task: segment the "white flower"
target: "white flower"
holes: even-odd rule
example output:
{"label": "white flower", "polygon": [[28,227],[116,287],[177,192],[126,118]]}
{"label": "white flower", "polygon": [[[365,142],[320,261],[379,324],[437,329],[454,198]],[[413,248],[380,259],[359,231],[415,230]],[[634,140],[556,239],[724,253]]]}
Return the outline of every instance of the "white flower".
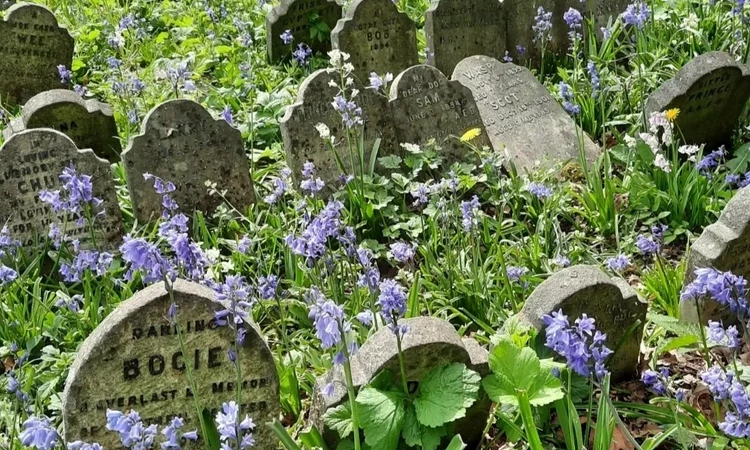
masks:
{"label": "white flower", "polygon": [[345,82],[346,86],[350,86],[354,84],[354,79],[350,77],[347,77]]}
{"label": "white flower", "polygon": [[410,143],[402,143],[401,146],[407,151],[411,153],[417,154],[421,153],[421,149],[419,145]]}
{"label": "white flower", "polygon": [[353,89],[351,92],[351,96],[352,100],[354,98],[358,95],[360,91],[357,89]]}
{"label": "white flower", "polygon": [[330,138],[330,130],[328,126],[323,123],[318,123],[315,127],[319,133],[319,134],[322,139],[326,139]]}
{"label": "white flower", "polygon": [[637,140],[633,137],[629,135],[624,136],[624,140],[627,146],[630,150],[635,150],[637,146]]}
{"label": "white flower", "polygon": [[678,153],[690,156],[694,155],[699,152],[700,148],[699,146],[695,145],[683,145],[678,148]]}
{"label": "white flower", "polygon": [[640,133],[639,136],[650,148],[655,155],[660,152],[660,145],[657,137],[651,134],[647,133]]}
{"label": "white flower", "polygon": [[699,21],[698,17],[694,13],[690,13],[687,17],[684,18],[681,25],[681,29],[685,30],[690,29],[697,29],[699,25]]}
{"label": "white flower", "polygon": [[330,80],[328,84],[328,86],[336,88],[338,88],[338,86],[335,80]]}
{"label": "white flower", "polygon": [[649,130],[653,135],[658,135],[660,127],[663,131],[661,138],[662,138],[662,142],[666,145],[671,145],[672,141],[672,125],[667,118],[666,112],[655,112],[650,115],[649,120]]}
{"label": "white flower", "polygon": [[663,154],[659,153],[655,155],[654,164],[654,165],[661,169],[662,170],[667,173],[671,173],[671,168],[669,163],[666,159]]}

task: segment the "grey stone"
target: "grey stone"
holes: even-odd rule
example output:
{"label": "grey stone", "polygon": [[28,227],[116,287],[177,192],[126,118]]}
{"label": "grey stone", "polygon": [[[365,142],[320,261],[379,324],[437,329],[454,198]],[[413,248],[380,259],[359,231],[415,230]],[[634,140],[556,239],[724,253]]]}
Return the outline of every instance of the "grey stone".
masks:
{"label": "grey stone", "polygon": [[389,73],[396,74],[419,62],[417,46],[416,25],[406,14],[399,12],[395,4],[390,0],[355,0],[348,9],[344,18],[339,21],[332,33],[333,48],[349,54],[357,76],[364,85],[372,72],[382,75]]}
{"label": "grey stone", "polygon": [[198,103],[188,100],[171,100],[157,106],[149,112],[142,125],[141,134],[134,137],[122,155],[130,193],[138,222],[144,223],[161,215],[162,207],[162,196],[155,193],[152,181],[144,180],[143,174],[148,173],[174,183],[177,190],[172,196],[183,212],[190,214],[197,210],[209,215],[223,202],[219,196],[209,194],[206,182],[217,183],[220,191],[226,190],[227,200],[240,211],[254,202],[254,193],[249,171],[249,163],[240,132],[223,120],[216,120]]}
{"label": "grey stone", "polygon": [[[415,389],[421,379],[431,370],[454,363],[461,363],[483,375],[488,372],[488,352],[477,345],[471,344],[468,348],[450,323],[441,319],[429,317],[405,319],[403,323],[409,326],[409,332],[404,336],[402,344],[406,375],[410,389]],[[398,377],[399,370],[397,341],[391,330],[386,327],[379,330],[366,341],[352,359],[351,365],[353,384],[358,388],[367,384],[378,374],[388,369]],[[324,437],[331,448],[335,448],[339,438],[336,432],[324,427],[323,416],[328,410],[348,401],[344,372],[339,368],[335,368],[317,379],[311,412],[311,420],[320,430],[324,430]],[[467,417],[456,421],[456,430],[471,449],[479,443],[490,413],[490,404],[484,392],[480,390],[481,397],[467,412]],[[323,396],[322,389],[329,383],[333,383],[334,389],[332,396]]]}
{"label": "grey stone", "polygon": [[[304,163],[311,160],[315,165],[317,174],[326,183],[326,193],[342,185],[338,178],[343,173],[350,174],[359,173],[360,163],[355,159],[353,171],[347,141],[347,127],[343,124],[341,114],[333,108],[332,101],[339,92],[338,88],[329,85],[330,81],[340,82],[337,71],[322,69],[312,74],[302,83],[296,102],[288,107],[284,117],[280,122],[281,131],[287,156],[287,162],[298,182]],[[373,146],[378,138],[380,139],[378,157],[399,153],[399,146],[392,123],[387,98],[370,89],[365,89],[356,82],[353,87],[360,90],[354,101],[362,108],[365,134],[364,145],[364,167],[369,167],[369,159]],[[315,126],[320,123],[325,124],[330,130],[340,163],[327,143],[321,137]],[[356,141],[352,145],[358,159],[359,154]],[[358,133],[363,132],[361,127],[356,127]]]}
{"label": "grey stone", "polygon": [[122,149],[116,124],[111,107],[94,99],[85,100],[73,91],[58,89],[38,94],[29,100],[23,108],[22,116],[12,121],[9,127],[3,132],[6,139],[14,134],[27,129],[42,128],[50,128],[62,132],[72,139],[78,148],[92,149],[97,156],[115,163],[119,161]]}
{"label": "grey stone", "polygon": [[57,67],[62,64],[69,69],[71,68],[74,49],[74,41],[66,28],[59,26],[54,14],[47,8],[38,4],[21,3],[13,6],[9,9],[4,20],[0,20],[0,96],[5,104],[23,104],[35,95],[41,92],[62,87]]}
{"label": "grey stone", "polygon": [[712,52],[696,57],[676,73],[674,78],[661,85],[648,99],[646,109],[649,114],[674,108],[681,109],[675,123],[679,130],[678,136],[684,136],[683,143],[699,145],[705,144],[708,151],[712,150],[720,145],[730,143],[733,131],[744,108],[750,97],[750,66],[737,63],[731,55],[721,52]]}
{"label": "grey stone", "polygon": [[[273,8],[266,17],[267,43],[267,50],[270,61],[275,62],[290,56],[292,52],[301,43],[306,43],[316,54],[325,54],[331,50],[330,32],[342,17],[344,8],[335,0],[282,0],[280,4]],[[295,40],[290,44],[284,44],[280,36],[287,30],[290,31]]]}
{"label": "grey stone", "polygon": [[607,336],[607,347],[617,352],[606,362],[614,381],[632,379],[636,374],[640,352],[640,345],[646,319],[647,305],[624,280],[610,277],[598,268],[593,266],[579,265],[564,269],[555,273],[537,287],[527,299],[520,313],[520,319],[538,330],[540,340],[544,340],[542,317],[555,311],[562,310],[572,323],[584,313],[595,320],[596,328]]}
{"label": "grey stone", "polygon": [[502,1],[497,0],[475,0],[468,2],[464,0],[435,0],[427,11],[425,17],[425,30],[429,51],[427,63],[436,67],[445,74],[452,73],[456,65],[464,58],[475,55],[486,55],[501,59],[507,49],[505,41],[506,19]]}
{"label": "grey stone", "polygon": [[105,215],[94,220],[94,230],[97,248],[112,249],[120,243],[123,233],[122,220],[110,165],[106,160],[100,159],[90,150],[78,150],[70,138],[57,131],[48,129],[32,129],[15,134],[0,147],[0,165],[3,175],[0,179],[0,224],[6,224],[12,236],[22,242],[23,247],[31,247],[47,236],[49,225],[56,222],[71,239],[79,239],[83,248],[92,248],[90,225],[78,226],[76,218],[55,215],[51,207],[39,200],[39,190],[54,191],[61,188],[59,177],[65,167],[73,165],[79,175],[88,175],[92,177],[93,195],[104,201],[97,213],[103,208]]}
{"label": "grey stone", "polygon": [[[224,402],[236,401],[237,371],[226,355],[236,338],[230,328],[217,326],[213,315],[221,306],[213,302],[213,291],[195,283],[177,280],[174,285],[174,300],[177,306],[177,326],[170,325],[167,314],[171,304],[170,296],[162,284],[152,285],[121,304],[105,319],[83,343],[70,370],[63,395],[63,416],[66,441],[96,442],[109,449],[121,448],[117,434],[106,430],[106,409],[124,412],[132,410],[138,411],[145,424],[166,425],[177,415],[185,421],[184,432],[196,430],[201,434],[194,394],[213,419]],[[241,367],[242,381],[241,415],[249,414],[256,425],[254,435],[257,449],[275,449],[278,441],[273,431],[264,424],[277,418],[280,412],[278,375],[272,354],[258,330],[250,324],[237,360]],[[185,368],[185,363],[190,364],[195,391],[191,387]],[[185,443],[187,449],[205,448],[204,442]],[[180,345],[177,329],[185,345]],[[184,358],[183,349],[190,357]]]}
{"label": "grey stone", "polygon": [[482,134],[471,143],[477,146],[492,146],[470,89],[455,81],[448,80],[444,74],[434,67],[419,65],[410,68],[398,75],[391,86],[390,103],[397,135],[400,143],[423,144],[433,137],[441,145],[449,163],[455,161],[465,161],[470,152],[465,143],[459,142],[459,138],[468,130],[479,128]]}
{"label": "grey stone", "polygon": [[[722,271],[729,271],[750,280],[750,187],[745,187],[735,193],[734,197],[727,203],[718,221],[706,227],[702,234],[691,246],[684,283],[686,285],[695,279],[695,269],[712,268]],[[701,323],[707,324],[708,320],[722,321],[727,325],[736,322],[737,318],[725,307],[710,299],[708,302],[702,301],[700,305]],[[681,320],[694,323],[698,323],[698,308],[695,302],[685,301],[681,303]]]}
{"label": "grey stone", "polygon": [[495,151],[505,151],[508,163],[513,163],[519,171],[536,169],[545,162],[556,162],[579,158],[581,143],[587,160],[594,160],[598,153],[597,147],[579,127],[548,91],[527,68],[504,62],[485,56],[472,56],[461,61],[451,77],[471,90]]}

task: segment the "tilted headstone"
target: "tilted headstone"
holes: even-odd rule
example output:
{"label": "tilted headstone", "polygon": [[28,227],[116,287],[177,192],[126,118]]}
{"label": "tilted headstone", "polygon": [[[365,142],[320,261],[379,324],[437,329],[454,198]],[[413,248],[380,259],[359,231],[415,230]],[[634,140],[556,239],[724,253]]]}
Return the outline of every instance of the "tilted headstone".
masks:
{"label": "tilted headstone", "polygon": [[349,54],[356,73],[362,83],[366,83],[372,72],[382,75],[388,73],[396,74],[419,62],[417,46],[416,25],[406,14],[399,12],[395,4],[390,0],[355,0],[348,9],[344,18],[340,20],[332,33],[333,48]]}
{"label": "tilted headstone", "polygon": [[478,128],[482,133],[471,143],[479,147],[491,145],[471,91],[457,81],[451,81],[435,67],[421,65],[412,67],[401,73],[393,82],[390,93],[390,103],[397,135],[401,143],[422,144],[434,137],[441,146],[449,162],[458,161],[465,161],[470,152],[464,143],[458,141],[467,131]]}
{"label": "tilted headstone", "polygon": [[[352,156],[348,147],[347,130],[343,123],[341,114],[333,108],[332,103],[335,96],[339,93],[339,89],[329,85],[330,81],[340,82],[338,72],[322,69],[309,76],[302,84],[299,91],[297,102],[287,108],[284,118],[280,122],[281,131],[287,156],[287,162],[292,170],[294,176],[298,181],[305,162],[310,161],[314,163],[316,168],[316,175],[326,183],[326,187],[333,189],[340,186],[339,175],[359,173],[360,165],[358,159],[359,152],[358,145],[351,130],[352,150],[356,155],[352,171]],[[355,103],[362,108],[364,125],[364,156],[369,159],[377,138],[381,139],[379,144],[378,157],[399,153],[399,145],[394,131],[387,100],[384,96],[369,89],[364,89],[355,82],[355,87],[361,91],[354,99]],[[316,126],[320,123],[325,124],[330,130],[338,155],[339,163],[328,143],[321,138]],[[364,167],[370,167],[367,158],[364,163]],[[358,133],[362,133],[362,127],[357,127]],[[342,171],[340,164],[345,167]]]}
{"label": "tilted headstone", "polygon": [[[267,44],[267,50],[270,61],[275,62],[291,55],[292,51],[301,43],[308,45],[315,53],[324,54],[331,50],[330,33],[343,14],[343,7],[335,0],[283,0],[266,16]],[[289,44],[285,44],[281,37],[288,29],[294,40]]]}
{"label": "tilted headstone", "polygon": [[6,140],[14,134],[27,129],[42,128],[51,128],[63,133],[72,139],[78,148],[92,149],[96,155],[113,163],[118,162],[122,148],[118,135],[118,131],[111,107],[94,99],[85,100],[73,91],[57,89],[38,94],[28,101],[23,108],[22,116],[12,121],[10,125],[4,132]]}
{"label": "tilted headstone", "polygon": [[721,52],[711,52],[696,57],[686,65],[670,80],[661,85],[648,99],[646,109],[648,113],[657,112],[677,108],[681,111],[675,122],[679,132],[675,134],[684,138],[683,143],[696,145],[705,144],[708,151],[712,151],[720,145],[729,143],[740,116],[750,97],[750,66],[737,63],[731,55]]}
{"label": "tilted headstone", "polygon": [[[746,187],[737,191],[734,196],[727,204],[717,222],[705,228],[702,234],[692,245],[690,250],[684,284],[688,284],[695,279],[695,269],[712,268],[722,271],[729,271],[750,280],[750,187]],[[727,325],[736,321],[736,316],[727,308],[714,301],[700,301],[701,323],[706,324],[710,320],[722,321]],[[694,323],[698,323],[698,306],[695,301],[681,301],[681,320]]]}
{"label": "tilted headstone", "polygon": [[[213,315],[222,307],[213,302],[214,294],[210,289],[194,283],[178,280],[174,283],[174,301],[177,305],[176,326],[167,319],[171,304],[170,295],[162,284],[152,285],[121,304],[105,319],[83,343],[68,376],[63,396],[63,416],[66,441],[96,442],[106,448],[122,448],[117,434],[106,429],[106,413],[108,409],[121,412],[138,411],[145,425],[167,425],[177,415],[184,420],[183,432],[196,431],[202,435],[195,398],[213,421],[223,403],[237,400],[237,370],[228,357],[228,350],[234,347],[235,335],[231,328],[218,326]],[[249,415],[255,423],[255,449],[275,450],[278,439],[266,423],[277,418],[280,410],[279,397],[279,382],[273,357],[266,343],[254,326],[248,326],[245,340],[238,353],[237,361],[241,369],[241,416]],[[184,447],[190,449],[204,448],[205,444],[200,440],[186,443]],[[187,365],[194,381],[194,391],[188,378]]]}
{"label": "tilted headstone", "polygon": [[11,137],[0,149],[0,224],[7,225],[11,235],[20,241],[24,247],[30,247],[46,237],[51,223],[59,224],[70,239],[79,239],[83,248],[91,248],[95,246],[91,239],[91,229],[89,222],[79,226],[76,218],[55,214],[51,206],[39,200],[39,191],[57,191],[62,185],[59,177],[65,167],[73,166],[79,175],[92,176],[93,196],[103,200],[102,206],[93,210],[94,215],[104,210],[105,214],[93,220],[97,248],[110,249],[119,246],[123,233],[122,220],[110,165],[106,160],[100,159],[90,150],[78,150],[71,139],[59,132],[48,129],[35,129],[21,132]]}
{"label": "tilted headstone", "polygon": [[210,113],[199,104],[189,100],[171,100],[157,106],[149,112],[142,125],[141,134],[134,137],[122,155],[130,193],[137,220],[142,223],[159,217],[162,212],[162,197],[153,190],[153,181],[144,179],[144,174],[148,173],[174,183],[178,190],[171,195],[184,213],[191,214],[196,210],[210,215],[223,201],[218,195],[210,195],[205,182],[217,183],[220,191],[226,190],[227,200],[235,207],[243,209],[254,202],[253,185],[249,174],[250,166],[239,130],[232,127],[224,120],[214,120]]}
{"label": "tilted headstone", "polygon": [[23,104],[36,94],[62,86],[58,69],[59,64],[71,69],[74,47],[74,41],[66,28],[59,26],[54,14],[47,8],[36,4],[21,3],[10,7],[4,21],[0,19],[0,97],[3,103]]}
{"label": "tilted headstone", "polygon": [[506,19],[503,4],[498,0],[477,0],[468,2],[464,0],[437,0],[432,3],[425,16],[425,32],[427,37],[428,63],[436,67],[445,74],[450,74],[458,63],[465,58],[474,55],[486,55],[501,59],[507,49],[505,41]]}
{"label": "tilted headstone", "polygon": [[519,171],[536,168],[546,161],[550,162],[565,161],[579,158],[581,144],[588,160],[594,160],[598,152],[596,146],[545,88],[527,68],[504,62],[485,56],[472,56],[461,61],[456,68],[452,78],[471,90],[495,151],[507,153],[509,163],[513,163]]}
{"label": "tilted headstone", "polygon": [[596,329],[607,335],[606,346],[617,352],[607,360],[607,366],[612,374],[612,379],[616,381],[630,379],[636,375],[643,331],[646,319],[647,305],[625,281],[619,278],[611,278],[597,267],[582,265],[567,268],[555,273],[537,287],[527,299],[520,313],[521,320],[536,328],[540,332],[538,338],[544,343],[545,336],[542,320],[543,315],[561,310],[568,318],[571,324],[584,313],[590,318],[594,318]]}
{"label": "tilted headstone", "polygon": [[[488,352],[471,339],[462,340],[449,322],[436,318],[426,317],[403,320],[410,330],[404,335],[402,345],[406,375],[410,390],[416,390],[421,379],[431,371],[455,363],[460,363],[477,372],[483,377],[489,374]],[[380,373],[386,370],[392,371],[397,380],[399,375],[398,348],[396,339],[390,328],[382,328],[374,334],[365,342],[351,361],[352,379],[356,389],[367,384]],[[323,432],[324,437],[330,448],[335,448],[340,439],[337,432],[324,426],[323,416],[328,410],[348,401],[346,385],[343,370],[335,368],[316,380],[315,390],[311,412],[311,421]],[[455,426],[456,433],[460,434],[469,448],[475,448],[481,440],[490,412],[490,403],[484,391],[480,390],[479,399],[468,409],[465,417],[456,421]],[[333,382],[333,392],[330,397],[323,394],[323,387]]]}

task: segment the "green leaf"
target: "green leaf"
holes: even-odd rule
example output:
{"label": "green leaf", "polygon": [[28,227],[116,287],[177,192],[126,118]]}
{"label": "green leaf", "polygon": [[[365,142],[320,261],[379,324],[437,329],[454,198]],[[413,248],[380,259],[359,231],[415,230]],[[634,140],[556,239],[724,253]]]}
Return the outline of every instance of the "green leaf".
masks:
{"label": "green leaf", "polygon": [[379,165],[386,169],[399,169],[401,165],[402,160],[399,156],[395,155],[390,155],[384,156],[378,158]]}
{"label": "green leaf", "polygon": [[518,401],[516,395],[515,387],[509,379],[501,374],[489,374],[482,382],[483,389],[494,402],[502,404],[510,404],[518,406]]}
{"label": "green leaf", "polygon": [[460,436],[461,435],[456,435],[450,442],[448,446],[447,445],[446,450],[462,450],[466,448],[466,446],[463,442]]}
{"label": "green leaf", "polygon": [[478,395],[481,379],[477,373],[467,368],[464,364],[455,363],[434,370],[427,374],[420,383],[418,396],[414,401],[417,417],[421,424],[431,427],[438,427],[465,416],[467,408],[474,403]]}
{"label": "green leaf", "polygon": [[348,402],[347,402],[325,412],[323,417],[324,423],[330,428],[336,431],[342,439],[347,437],[352,433],[353,427],[352,429],[351,413]]}
{"label": "green leaf", "polygon": [[358,395],[356,400],[362,428],[365,433],[365,441],[375,450],[394,450],[397,446],[404,422],[405,410],[403,393],[390,391],[385,392],[367,386]]}
{"label": "green leaf", "polygon": [[410,406],[407,408],[402,435],[404,441],[408,446],[415,447],[420,447],[424,450],[434,450],[439,446],[441,439],[445,434],[445,427],[430,428],[422,425],[418,421],[414,407]]}

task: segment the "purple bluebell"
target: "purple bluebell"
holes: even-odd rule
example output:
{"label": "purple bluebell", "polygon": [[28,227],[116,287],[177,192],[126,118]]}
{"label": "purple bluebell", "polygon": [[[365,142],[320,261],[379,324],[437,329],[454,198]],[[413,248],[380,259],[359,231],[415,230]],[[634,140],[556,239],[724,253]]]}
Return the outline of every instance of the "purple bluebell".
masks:
{"label": "purple bluebell", "polygon": [[255,425],[250,417],[246,416],[244,420],[240,420],[240,415],[239,406],[233,401],[223,404],[221,411],[216,414],[216,423],[222,445],[222,449],[227,450],[245,450],[255,444],[253,436],[253,432]]}
{"label": "purple bluebell", "polygon": [[20,435],[20,441],[26,447],[30,447],[39,450],[53,450],[62,442],[59,434],[47,416],[30,416],[23,424],[23,430]]}
{"label": "purple bluebell", "polygon": [[390,279],[385,279],[380,284],[380,294],[376,303],[381,307],[381,312],[385,321],[390,327],[393,332],[397,334],[400,330],[398,324],[398,320],[403,317],[406,311],[407,303],[407,296],[403,287],[394,280]]}
{"label": "purple bluebell", "polygon": [[393,81],[393,75],[390,73],[388,73],[384,76],[380,76],[375,72],[371,72],[369,79],[369,84],[370,82],[369,88],[375,91],[379,91]]}
{"label": "purple bluebell", "polygon": [[156,245],[147,241],[142,238],[133,238],[129,236],[125,236],[124,241],[120,248],[120,252],[124,261],[130,266],[125,276],[125,280],[132,280],[136,273],[140,273],[144,283],[149,284],[164,280],[166,278],[174,279],[176,275],[174,269],[171,264],[163,255]]}
{"label": "purple bluebell", "polygon": [[68,84],[71,80],[73,75],[71,71],[64,65],[60,65],[58,66],[57,67],[58,73],[62,84]]}
{"label": "purple bluebell", "polygon": [[271,274],[266,277],[261,276],[258,280],[258,292],[260,296],[263,300],[269,300],[275,298],[278,289],[279,279],[276,275]]}
{"label": "purple bluebell", "polygon": [[291,30],[285,30],[280,36],[280,37],[282,41],[285,45],[288,45],[292,43],[294,39]]}
{"label": "purple bluebell", "polygon": [[234,125],[232,110],[230,106],[226,105],[222,112],[221,117],[230,125]]}
{"label": "purple bluebell", "polygon": [[165,441],[160,444],[161,450],[180,450],[182,440],[189,440],[193,441],[197,440],[197,432],[195,431],[184,433],[180,432],[184,425],[183,419],[179,417],[174,417],[168,426],[164,427],[161,432],[165,439]]}
{"label": "purple bluebell", "polygon": [[731,326],[725,329],[720,322],[712,321],[708,321],[708,340],[717,345],[722,345],[734,350],[738,349],[740,345],[739,332],[736,326]]}
{"label": "purple bluebell", "polygon": [[6,286],[8,285],[17,279],[18,275],[17,271],[0,263],[0,286]]}
{"label": "purple bluebell", "polygon": [[681,297],[681,301],[697,301],[708,298],[712,299],[722,305],[726,306],[740,318],[748,318],[747,281],[741,276],[737,276],[729,272],[722,272],[712,268],[695,269],[695,279],[684,288]]}
{"label": "purple bluebell", "polygon": [[534,41],[544,43],[547,41],[551,40],[551,36],[550,32],[552,27],[552,12],[545,12],[544,8],[540,6],[537,11],[537,15],[535,17],[535,24],[531,27],[535,34]]}
{"label": "purple bluebell", "polygon": [[507,63],[511,63],[513,62],[513,58],[512,58],[507,50],[504,52],[503,62]]}
{"label": "purple bluebell", "polygon": [[252,247],[253,243],[252,239],[248,236],[244,235],[240,240],[237,245],[237,251],[243,254],[247,254],[251,247]]}
{"label": "purple bluebell", "polygon": [[532,182],[527,186],[527,191],[533,195],[537,198],[541,200],[547,199],[551,197],[553,193],[552,189],[545,185],[541,183],[536,182]]}
{"label": "purple bluebell", "polygon": [[366,310],[356,315],[356,319],[363,325],[367,327],[369,327],[372,325],[374,317],[373,312],[370,310]]}
{"label": "purple bluebell", "polygon": [[606,360],[613,352],[605,346],[606,335],[595,329],[594,319],[589,318],[585,315],[575,321],[576,327],[571,327],[566,317],[561,310],[542,317],[542,322],[545,326],[546,346],[566,358],[567,364],[570,369],[582,376],[587,377],[593,372],[599,379],[603,378],[607,372],[604,364]]}
{"label": "purple bluebell", "polygon": [[236,275],[232,275],[227,277],[224,283],[219,283],[213,286],[215,294],[215,301],[223,308],[215,313],[216,322],[221,326],[232,324],[230,328],[239,329],[239,325],[243,325],[246,319],[250,316],[250,312],[253,306],[253,302],[251,298],[251,290],[242,276]]}
{"label": "purple bluebell", "polygon": [[696,169],[703,175],[707,177],[711,178],[713,171],[718,168],[721,163],[724,159],[726,155],[726,150],[723,146],[718,149],[710,153],[701,159],[696,165]]}
{"label": "purple bluebell", "polygon": [[299,236],[289,235],[286,238],[286,243],[294,253],[308,258],[314,260],[322,256],[326,251],[328,239],[339,235],[339,231],[341,227],[341,211],[344,205],[340,202],[335,200],[330,200],[324,209],[315,217],[310,222]]}
{"label": "purple bluebell", "polygon": [[651,12],[646,4],[637,0],[632,4],[628,5],[625,12],[622,15],[622,19],[625,25],[635,26],[636,28],[641,29],[644,27],[648,20]]}
{"label": "purple bluebell", "polygon": [[296,62],[300,65],[308,65],[310,58],[312,54],[312,49],[304,43],[299,43],[297,49],[293,51],[293,57]]}
{"label": "purple bluebell", "polygon": [[285,167],[280,172],[280,177],[272,177],[272,182],[274,186],[274,191],[263,199],[267,204],[274,204],[278,202],[285,194],[288,190],[290,181],[291,171],[290,169]]}
{"label": "purple bluebell", "polygon": [[333,108],[341,115],[343,122],[348,129],[363,124],[362,114],[362,110],[353,100],[348,100],[341,95],[337,95],[332,103]]}
{"label": "purple bluebell", "polygon": [[589,75],[592,88],[592,97],[597,99],[601,86],[601,82],[599,74],[596,65],[593,61],[589,61],[587,65],[587,70]]}
{"label": "purple bluebell", "polygon": [[660,395],[664,395],[667,393],[667,389],[663,375],[658,372],[651,370],[646,370],[642,375],[641,381],[649,388],[656,393]]}
{"label": "purple bluebell", "polygon": [[390,252],[393,258],[397,261],[401,263],[406,263],[410,261],[414,258],[417,245],[415,244],[410,245],[401,241],[397,241],[399,242],[392,243],[390,247]]}
{"label": "purple bluebell", "polygon": [[462,226],[465,232],[470,232],[478,226],[478,215],[480,211],[480,206],[479,201],[477,195],[473,196],[471,201],[463,201],[460,206],[461,210],[462,218]]}
{"label": "purple bluebell", "polygon": [[562,106],[569,114],[574,115],[579,114],[581,110],[580,106],[574,103],[575,101],[574,95],[569,85],[561,81],[558,85],[560,96],[563,101]]}
{"label": "purple bluebell", "polygon": [[643,235],[639,235],[637,238],[636,245],[639,250],[645,256],[651,256],[659,253],[660,249],[659,244],[651,237],[647,237]]}
{"label": "purple bluebell", "polygon": [[608,268],[614,271],[619,272],[624,270],[630,266],[631,262],[628,256],[623,254],[619,254],[614,257],[609,257],[605,262]]}
{"label": "purple bluebell", "polygon": [[517,283],[521,281],[522,276],[528,272],[528,269],[524,267],[508,266],[507,269],[507,274],[508,278],[511,282],[515,282]]}
{"label": "purple bluebell", "polygon": [[343,309],[332,301],[322,297],[317,299],[316,303],[310,306],[309,317],[314,320],[315,334],[321,342],[324,349],[332,348],[338,345],[342,339],[341,331],[344,326],[344,313]]}

